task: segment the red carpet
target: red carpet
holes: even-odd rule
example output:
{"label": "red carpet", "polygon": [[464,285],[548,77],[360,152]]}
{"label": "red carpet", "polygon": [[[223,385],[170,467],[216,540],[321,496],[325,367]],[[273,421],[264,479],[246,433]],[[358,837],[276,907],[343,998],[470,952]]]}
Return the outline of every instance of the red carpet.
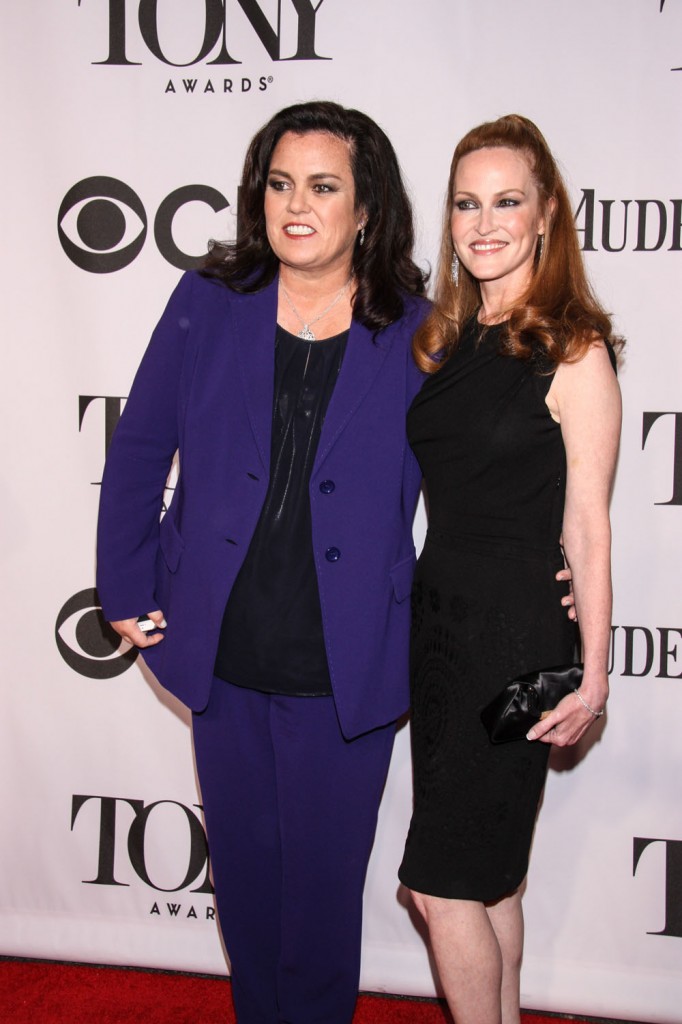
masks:
{"label": "red carpet", "polygon": [[[230,987],[226,980],[168,973],[37,962],[7,960],[0,962],[0,1020],[5,1024],[116,1024],[127,1022],[143,1024],[234,1024]],[[450,1019],[438,1001],[362,995],[352,1024],[446,1024]],[[557,1024],[557,1018],[525,1013],[522,1024]]]}

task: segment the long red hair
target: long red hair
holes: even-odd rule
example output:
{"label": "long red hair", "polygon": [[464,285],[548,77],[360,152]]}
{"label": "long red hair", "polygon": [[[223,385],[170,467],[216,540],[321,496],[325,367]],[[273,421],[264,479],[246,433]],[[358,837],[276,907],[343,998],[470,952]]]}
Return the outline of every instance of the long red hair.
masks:
{"label": "long red hair", "polygon": [[534,269],[528,287],[512,309],[507,311],[505,349],[510,356],[529,359],[539,348],[544,354],[546,364],[555,367],[562,361],[579,359],[596,339],[608,339],[620,346],[622,342],[612,338],[611,320],[596,298],[588,282],[566,187],[545,139],[533,122],[523,116],[512,114],[481,125],[468,132],[457,145],[452,159],[444,215],[433,311],[416,333],[413,346],[416,363],[426,372],[435,372],[457,346],[463,327],[482,304],[479,284],[460,263],[458,285],[452,281],[451,270],[454,251],[450,227],[453,205],[454,183],[459,161],[468,154],[484,148],[507,148],[521,153],[528,162],[539,193],[546,224],[542,250],[537,248]]}

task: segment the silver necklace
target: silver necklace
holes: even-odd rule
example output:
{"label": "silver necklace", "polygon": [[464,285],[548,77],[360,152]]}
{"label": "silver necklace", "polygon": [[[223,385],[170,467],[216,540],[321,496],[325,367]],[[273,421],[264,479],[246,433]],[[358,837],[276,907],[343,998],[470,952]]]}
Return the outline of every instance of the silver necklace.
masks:
{"label": "silver necklace", "polygon": [[297,309],[281,281],[280,286],[285,298],[291,309],[302,325],[302,329],[298,332],[297,337],[309,341],[315,341],[316,337],[310,327],[316,323],[324,317],[339,301],[348,288],[350,283],[350,278],[340,290],[333,300],[325,309],[310,320],[306,322]]}

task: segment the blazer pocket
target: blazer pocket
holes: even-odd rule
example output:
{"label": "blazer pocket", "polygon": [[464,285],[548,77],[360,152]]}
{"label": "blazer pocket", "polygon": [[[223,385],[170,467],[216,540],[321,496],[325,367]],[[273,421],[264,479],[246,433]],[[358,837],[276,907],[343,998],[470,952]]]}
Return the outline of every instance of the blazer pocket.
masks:
{"label": "blazer pocket", "polygon": [[395,600],[399,603],[403,602],[410,596],[416,562],[416,555],[414,551],[409,557],[399,562],[391,569],[389,574],[392,582]]}
{"label": "blazer pocket", "polygon": [[161,523],[160,528],[159,544],[167,567],[172,574],[177,571],[182,553],[184,549],[184,543],[170,515],[166,515]]}

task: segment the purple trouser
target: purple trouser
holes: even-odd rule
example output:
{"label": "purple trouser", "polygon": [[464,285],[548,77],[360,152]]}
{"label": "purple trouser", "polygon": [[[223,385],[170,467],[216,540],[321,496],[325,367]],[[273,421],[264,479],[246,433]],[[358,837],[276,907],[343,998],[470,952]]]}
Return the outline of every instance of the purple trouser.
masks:
{"label": "purple trouser", "polygon": [[363,886],[376,827],[378,808],[390,760],[396,726],[390,725],[347,742],[341,734],[332,697],[286,697],[244,689],[214,678],[208,707],[193,716],[194,741],[221,927],[232,967],[233,996],[239,1024],[351,1024],[359,984]]}

